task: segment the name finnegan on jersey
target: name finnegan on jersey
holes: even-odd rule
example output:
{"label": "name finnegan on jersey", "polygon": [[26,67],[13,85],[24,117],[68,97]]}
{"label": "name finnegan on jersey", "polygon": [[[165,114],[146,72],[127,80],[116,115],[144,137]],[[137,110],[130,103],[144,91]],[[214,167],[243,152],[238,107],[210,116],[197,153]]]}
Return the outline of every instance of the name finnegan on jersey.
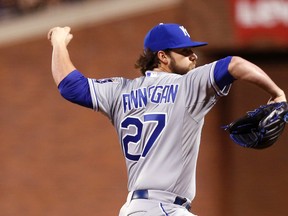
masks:
{"label": "name finnegan on jersey", "polygon": [[163,85],[165,86],[159,85],[146,87],[142,88],[134,89],[129,93],[123,93],[122,96],[122,101],[124,113],[131,110],[132,109],[136,109],[146,107],[147,103],[150,102],[155,104],[164,103],[174,103],[176,98],[179,87],[179,85],[177,84],[171,84],[169,85]]}

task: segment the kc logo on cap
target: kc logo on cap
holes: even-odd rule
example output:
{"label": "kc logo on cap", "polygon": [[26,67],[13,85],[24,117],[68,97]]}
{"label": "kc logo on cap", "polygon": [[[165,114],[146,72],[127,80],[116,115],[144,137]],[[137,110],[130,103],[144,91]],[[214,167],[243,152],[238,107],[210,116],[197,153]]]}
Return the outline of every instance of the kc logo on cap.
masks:
{"label": "kc logo on cap", "polygon": [[179,26],[179,28],[183,31],[184,35],[190,37],[189,33],[188,32],[184,26]]}

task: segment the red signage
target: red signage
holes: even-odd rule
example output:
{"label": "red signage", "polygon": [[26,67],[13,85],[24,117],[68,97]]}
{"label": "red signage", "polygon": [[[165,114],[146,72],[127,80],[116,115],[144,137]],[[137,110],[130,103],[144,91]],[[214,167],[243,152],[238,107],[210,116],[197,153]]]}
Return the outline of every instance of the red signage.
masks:
{"label": "red signage", "polygon": [[259,44],[268,43],[283,45],[283,44],[288,45],[288,0],[231,0],[233,3],[234,20],[235,22],[237,39],[241,42],[246,44],[257,43]]}

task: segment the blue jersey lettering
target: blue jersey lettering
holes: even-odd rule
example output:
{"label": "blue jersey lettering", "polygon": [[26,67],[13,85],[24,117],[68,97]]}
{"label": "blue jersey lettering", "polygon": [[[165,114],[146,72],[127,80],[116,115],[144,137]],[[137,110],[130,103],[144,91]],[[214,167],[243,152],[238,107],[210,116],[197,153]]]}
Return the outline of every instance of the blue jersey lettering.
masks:
{"label": "blue jersey lettering", "polygon": [[124,113],[132,109],[136,109],[146,107],[147,103],[150,102],[155,104],[164,103],[173,103],[175,102],[179,86],[178,85],[177,83],[176,85],[170,84],[172,85],[158,86],[151,86],[147,88],[142,88],[131,90],[131,92],[122,94],[122,102]]}

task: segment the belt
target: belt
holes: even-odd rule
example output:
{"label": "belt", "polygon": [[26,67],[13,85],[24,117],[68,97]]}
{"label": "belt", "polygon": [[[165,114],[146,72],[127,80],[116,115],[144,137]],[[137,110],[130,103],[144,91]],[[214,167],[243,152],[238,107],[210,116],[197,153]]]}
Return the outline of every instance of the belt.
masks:
{"label": "belt", "polygon": [[[132,195],[131,200],[138,199],[149,199],[149,191],[147,189],[143,189],[141,190],[137,190],[133,191]],[[191,205],[189,201],[185,198],[178,196],[176,196],[174,202],[172,203],[177,205],[184,206],[189,212],[191,208]]]}

